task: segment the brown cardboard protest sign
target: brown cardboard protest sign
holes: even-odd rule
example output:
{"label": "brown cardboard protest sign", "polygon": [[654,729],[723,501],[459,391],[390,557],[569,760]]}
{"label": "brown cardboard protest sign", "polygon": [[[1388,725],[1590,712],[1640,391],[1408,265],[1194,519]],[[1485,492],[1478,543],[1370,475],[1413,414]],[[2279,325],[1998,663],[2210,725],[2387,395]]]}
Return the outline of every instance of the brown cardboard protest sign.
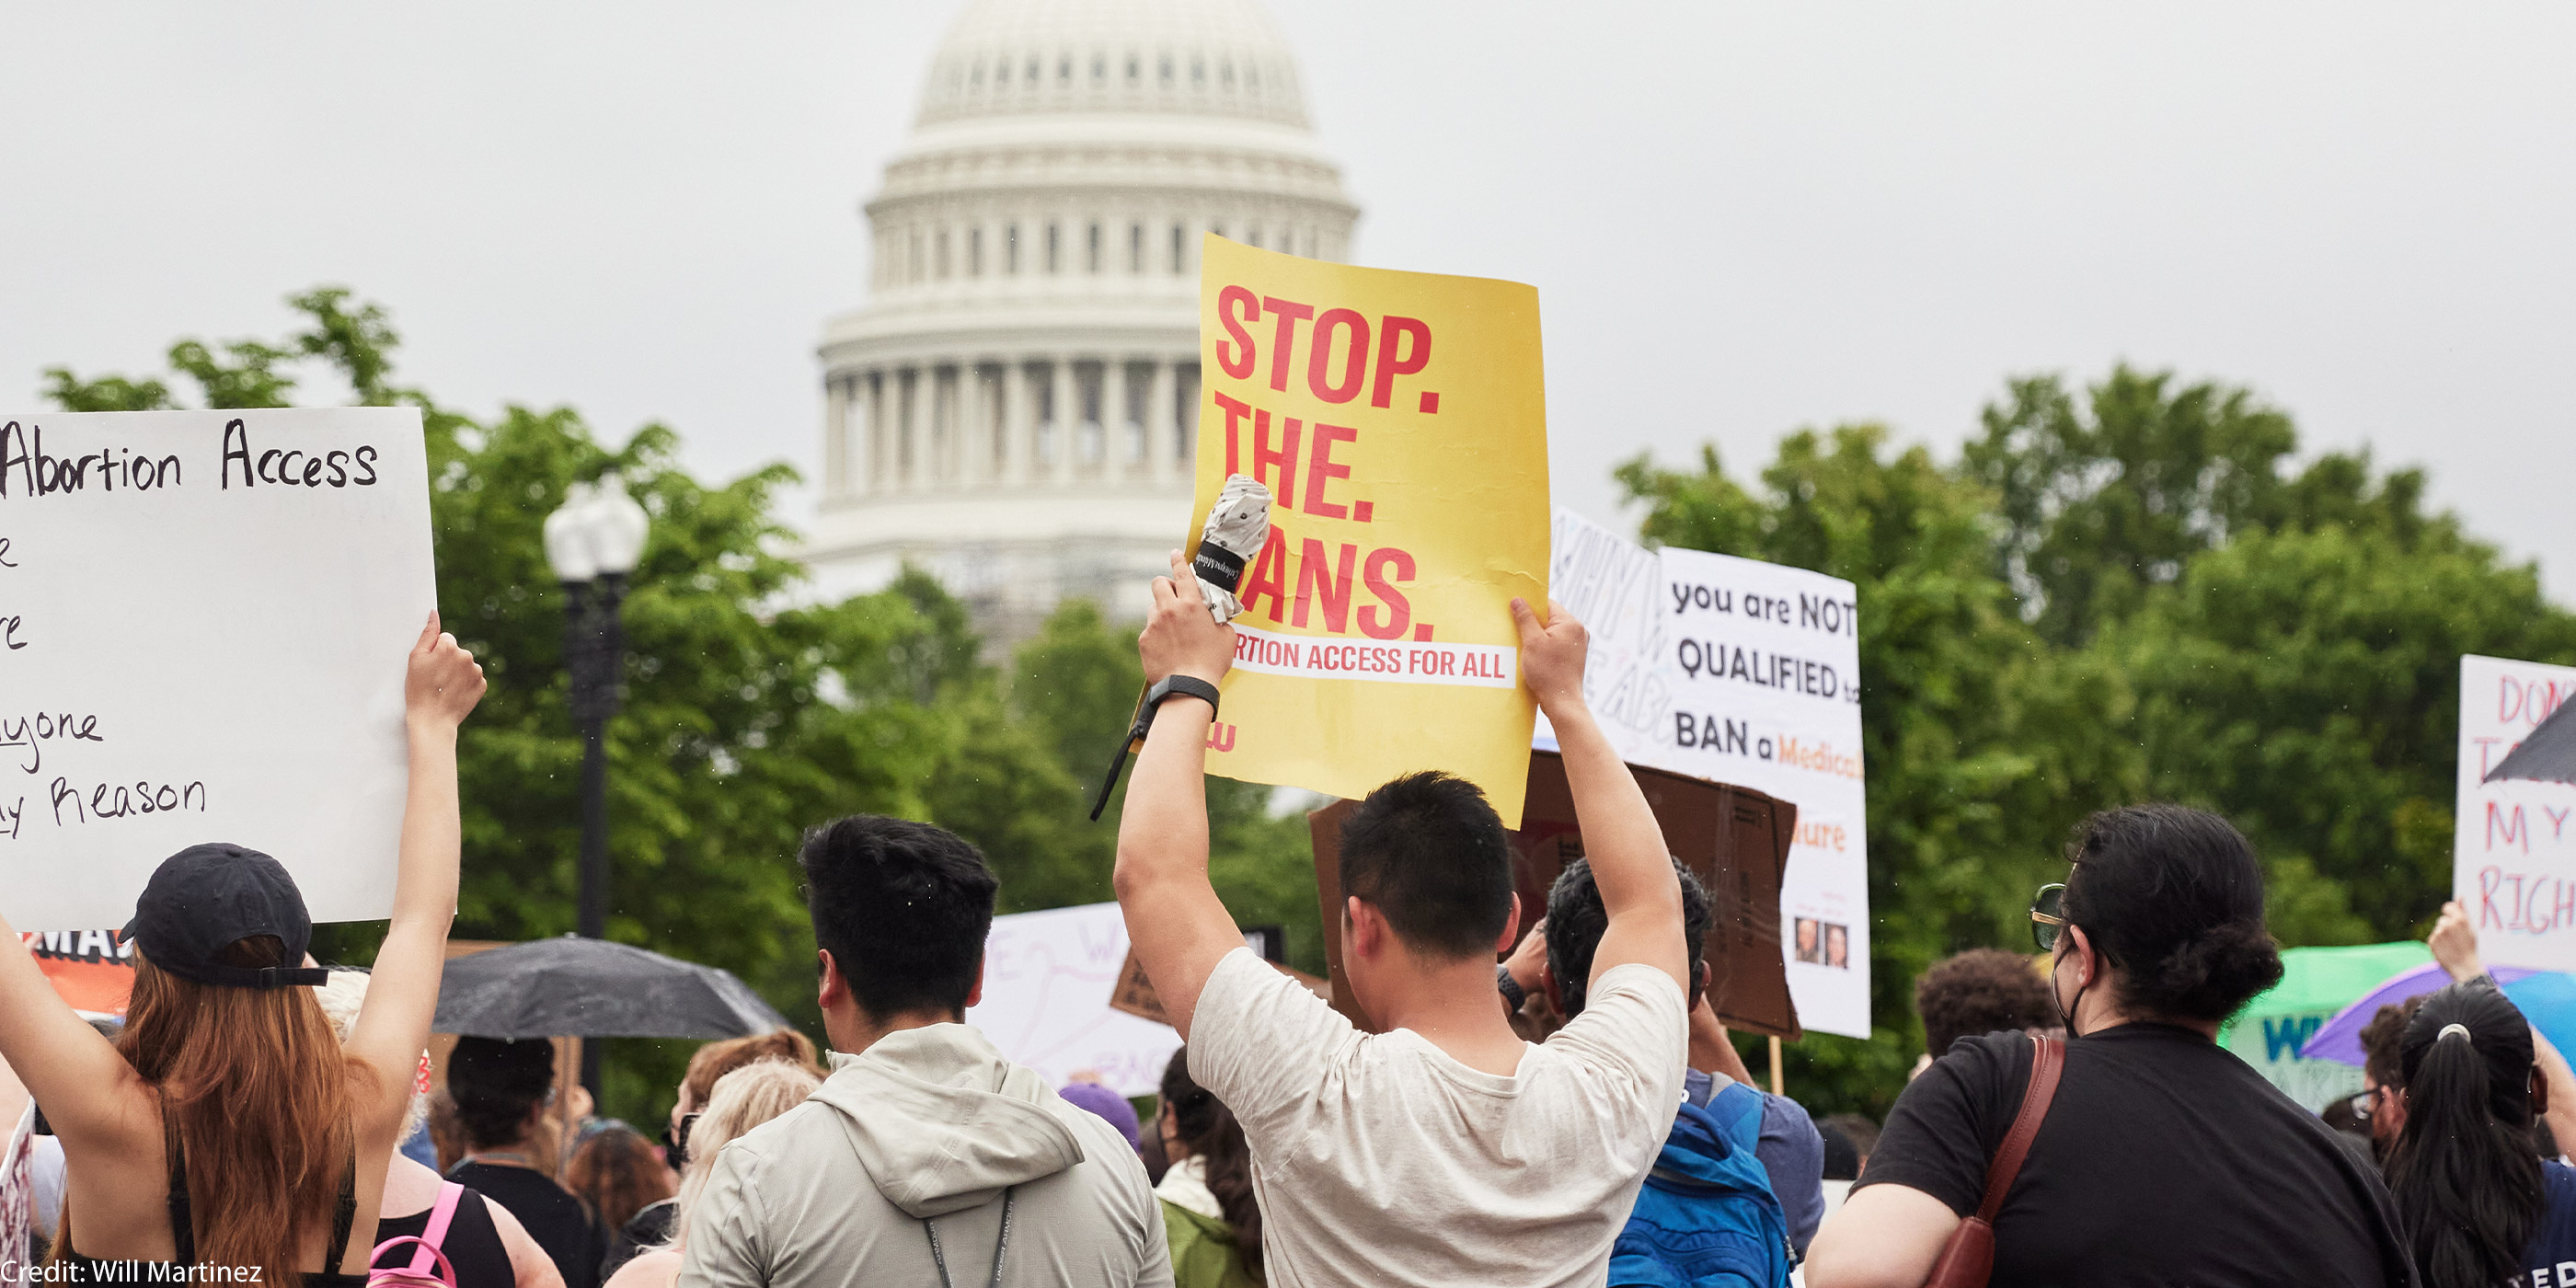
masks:
{"label": "brown cardboard protest sign", "polygon": [[[1703,953],[1714,969],[1712,1007],[1728,1028],[1796,1039],[1802,1032],[1787,986],[1779,912],[1780,883],[1797,820],[1797,805],[1748,789],[1631,765],[1671,851],[1710,891],[1713,925]],[[1521,828],[1511,834],[1515,855],[1515,883],[1526,927],[1544,912],[1547,890],[1566,866],[1583,854],[1581,835],[1561,760],[1554,752],[1533,753]],[[1338,878],[1339,829],[1357,804],[1345,799],[1309,814],[1333,1004],[1363,1029],[1378,1031],[1352,995],[1340,961],[1342,901]]]}

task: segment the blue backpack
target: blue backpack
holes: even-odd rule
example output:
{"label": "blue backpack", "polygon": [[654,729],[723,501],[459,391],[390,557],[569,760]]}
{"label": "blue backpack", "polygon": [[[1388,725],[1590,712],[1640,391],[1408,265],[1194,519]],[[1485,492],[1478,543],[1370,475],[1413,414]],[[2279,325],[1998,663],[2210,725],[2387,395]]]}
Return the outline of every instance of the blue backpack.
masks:
{"label": "blue backpack", "polygon": [[1615,1286],[1643,1285],[1655,1288],[1784,1288],[1794,1262],[1784,1212],[1755,1153],[1765,1104],[1761,1095],[1738,1083],[1710,1098],[1706,1104],[1684,1103],[1613,1250],[1608,1283]]}

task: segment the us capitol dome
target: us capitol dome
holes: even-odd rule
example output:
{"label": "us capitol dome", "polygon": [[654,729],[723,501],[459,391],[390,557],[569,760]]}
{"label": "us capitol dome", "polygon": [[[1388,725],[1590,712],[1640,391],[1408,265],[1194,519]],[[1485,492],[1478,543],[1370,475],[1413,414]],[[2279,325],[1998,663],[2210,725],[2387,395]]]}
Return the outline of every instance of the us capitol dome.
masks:
{"label": "us capitol dome", "polygon": [[913,131],[864,208],[874,245],[869,302],[826,323],[820,346],[826,396],[821,507],[804,552],[818,591],[835,596],[883,587],[908,562],[930,571],[968,604],[990,641],[1026,638],[1061,598],[1088,595],[1117,617],[1141,616],[1148,582],[1187,535],[1198,416],[1198,249],[1203,232],[1305,257],[1345,260],[1357,211],[1309,127],[1295,61],[1279,30],[1253,0],[974,0],[933,59]]}

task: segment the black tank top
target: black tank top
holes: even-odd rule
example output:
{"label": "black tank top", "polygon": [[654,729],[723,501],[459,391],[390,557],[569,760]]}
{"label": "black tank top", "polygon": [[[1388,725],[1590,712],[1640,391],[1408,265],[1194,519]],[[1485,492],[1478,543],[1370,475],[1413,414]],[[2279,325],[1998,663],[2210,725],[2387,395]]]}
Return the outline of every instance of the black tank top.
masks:
{"label": "black tank top", "polygon": [[[171,1265],[190,1266],[197,1262],[193,1225],[185,1173],[184,1150],[164,1094],[161,1103],[169,1177],[166,1201],[176,1256]],[[366,1276],[339,1272],[354,1225],[356,1157],[353,1144],[335,1204],[332,1235],[324,1271],[301,1276],[305,1288],[365,1288]],[[154,1281],[139,1268],[150,1263],[135,1259],[113,1260],[85,1256],[73,1249],[69,1208],[65,1208],[59,1261],[75,1270],[65,1283],[141,1283]]]}
{"label": "black tank top", "polygon": [[[482,1194],[468,1186],[463,1192],[441,1247],[455,1273],[458,1288],[510,1288],[515,1282],[515,1270]],[[433,1208],[401,1217],[380,1218],[376,1238],[378,1245],[399,1237],[424,1237]],[[373,1263],[377,1269],[409,1267],[419,1252],[418,1244],[405,1244],[390,1251]]]}

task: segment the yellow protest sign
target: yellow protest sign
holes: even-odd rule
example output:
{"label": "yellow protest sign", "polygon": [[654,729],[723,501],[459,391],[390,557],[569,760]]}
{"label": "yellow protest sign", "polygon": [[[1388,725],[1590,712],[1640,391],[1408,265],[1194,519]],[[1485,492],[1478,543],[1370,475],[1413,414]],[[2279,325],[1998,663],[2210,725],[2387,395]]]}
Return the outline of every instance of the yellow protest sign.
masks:
{"label": "yellow protest sign", "polygon": [[1265,252],[1210,235],[1203,242],[1201,403],[1192,545],[1228,474],[1255,476],[1274,494],[1268,543],[1243,576],[1235,662],[1210,744],[1210,771],[1242,781],[1299,786],[1349,799],[1407,772],[1440,768],[1478,784],[1509,827],[1520,822],[1535,708],[1520,680],[1511,598],[1546,604],[1550,508],[1537,292],[1525,284],[1354,267]]}

